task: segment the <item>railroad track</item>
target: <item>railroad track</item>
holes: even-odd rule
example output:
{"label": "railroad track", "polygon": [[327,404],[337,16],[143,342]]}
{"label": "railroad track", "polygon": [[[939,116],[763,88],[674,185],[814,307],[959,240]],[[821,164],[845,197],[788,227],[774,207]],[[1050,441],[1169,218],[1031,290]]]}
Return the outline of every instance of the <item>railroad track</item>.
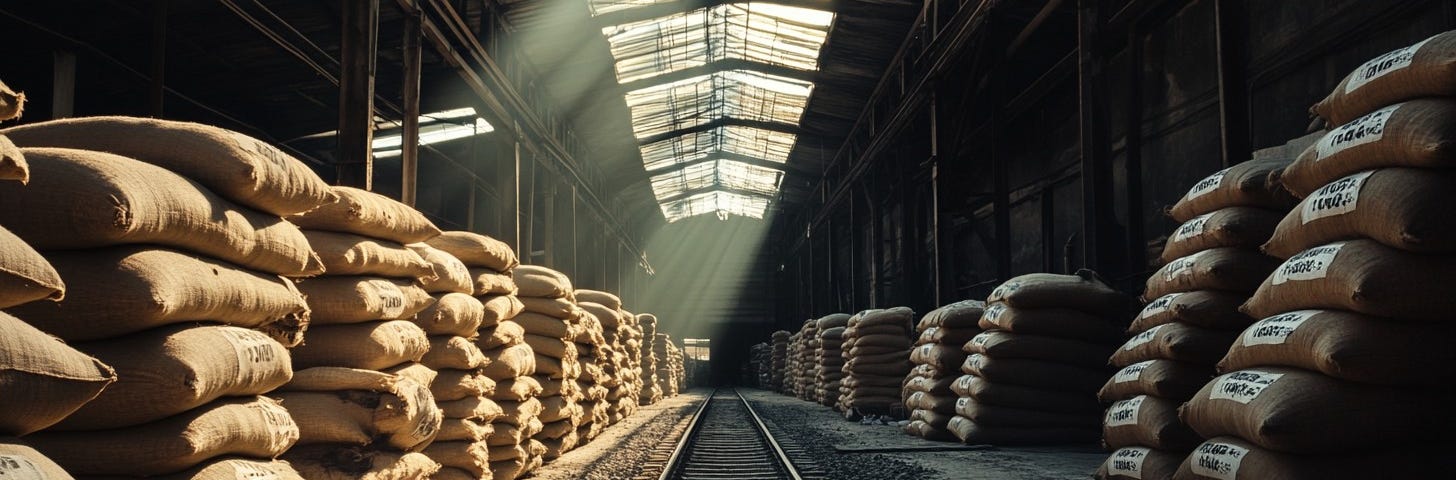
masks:
{"label": "railroad track", "polygon": [[706,400],[688,422],[683,434],[664,463],[658,480],[745,480],[768,479],[812,480],[824,477],[806,457],[808,453],[794,444],[785,445],[770,432],[768,427],[741,395],[733,389],[718,389]]}

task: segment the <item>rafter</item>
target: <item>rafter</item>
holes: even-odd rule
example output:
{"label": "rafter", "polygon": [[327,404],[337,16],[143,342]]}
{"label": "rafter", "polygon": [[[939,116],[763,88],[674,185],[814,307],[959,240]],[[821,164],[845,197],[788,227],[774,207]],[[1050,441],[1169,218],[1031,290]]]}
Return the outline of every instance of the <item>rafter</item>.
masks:
{"label": "rafter", "polygon": [[690,134],[708,131],[724,126],[741,126],[773,131],[795,135],[801,135],[801,128],[796,125],[781,123],[750,120],[727,117],[723,117],[691,127],[670,131],[647,137],[638,141],[639,145],[646,145]]}
{"label": "rafter", "polygon": [[630,92],[687,79],[722,72],[740,70],[752,71],[776,76],[813,83],[817,82],[818,72],[803,70],[737,58],[723,58],[702,65],[664,73],[659,75],[620,84],[623,92]]}
{"label": "rafter", "polygon": [[727,187],[716,182],[709,186],[686,190],[657,200],[659,204],[665,204],[684,199],[700,194],[715,192],[729,193],[746,196],[772,199],[776,196],[759,192]]}
{"label": "rafter", "polygon": [[[747,3],[747,0],[678,0],[631,8],[602,14],[594,17],[593,22],[602,27],[607,27],[647,20],[719,5],[738,3]],[[767,3],[829,11],[834,11],[836,2],[829,0],[760,0],[756,3]]]}
{"label": "rafter", "polygon": [[682,170],[694,165],[721,160],[734,161],[758,167],[776,170],[787,173],[812,174],[816,173],[797,165],[791,165],[787,163],[778,163],[750,156],[727,152],[720,152],[704,158],[692,161],[674,164],[666,167],[646,171],[649,177]]}

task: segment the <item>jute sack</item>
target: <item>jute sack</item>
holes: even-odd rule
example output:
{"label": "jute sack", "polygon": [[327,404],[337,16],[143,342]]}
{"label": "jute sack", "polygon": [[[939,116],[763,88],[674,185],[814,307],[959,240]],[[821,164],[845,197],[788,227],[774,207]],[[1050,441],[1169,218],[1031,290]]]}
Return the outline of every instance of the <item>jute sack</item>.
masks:
{"label": "jute sack", "polygon": [[388,321],[356,324],[314,326],[309,329],[306,343],[291,350],[294,369],[316,367],[341,367],[376,370],[394,366],[406,362],[419,362],[430,349],[430,342],[424,331],[412,323],[405,321]]}
{"label": "jute sack", "polygon": [[487,444],[492,447],[507,447],[521,445],[544,428],[543,423],[534,417],[530,417],[523,426],[500,422],[493,423],[493,432],[491,437],[487,440]]}
{"label": "jute sack", "polygon": [[523,305],[525,312],[535,313],[555,318],[566,320],[575,319],[581,315],[581,311],[576,303],[563,298],[522,297],[519,300]]}
{"label": "jute sack", "polygon": [[1269,209],[1276,211],[1286,211],[1296,203],[1296,198],[1279,183],[1290,160],[1279,158],[1246,161],[1216,172],[1194,184],[1185,195],[1169,209],[1169,215],[1182,224],[1200,215],[1225,208],[1238,206]]}
{"label": "jute sack", "polygon": [[879,335],[880,336],[888,336],[908,338],[912,331],[905,325],[874,325],[876,326],[861,327],[847,331],[847,335],[849,335],[853,338],[860,338]]}
{"label": "jute sack", "polygon": [[53,461],[34,449],[17,439],[0,437],[0,475],[7,479],[42,480],[74,480],[74,478]]}
{"label": "jute sack", "polygon": [[442,469],[440,465],[422,453],[408,453],[392,450],[349,445],[303,445],[288,451],[282,458],[294,466],[303,477],[312,480],[416,480],[429,478]]}
{"label": "jute sack", "polygon": [[492,480],[510,480],[520,478],[540,467],[544,461],[542,457],[533,456],[533,457],[510,460],[498,462],[491,462],[491,466]]}
{"label": "jute sack", "polygon": [[60,421],[94,398],[117,379],[115,371],[101,361],[86,355],[14,317],[0,311],[0,435],[24,435],[50,426]]}
{"label": "jute sack", "polygon": [[198,184],[162,168],[123,157],[99,152],[61,149],[23,149],[34,175],[29,185],[0,181],[0,203],[7,207],[0,212],[0,223],[40,251],[91,248],[123,244],[152,244],[183,249],[269,273],[303,277],[321,273],[324,269],[297,227],[279,218],[240,207],[220,198]]}
{"label": "jute sack", "polygon": [[926,344],[913,349],[910,356],[911,361],[918,364],[930,365],[950,371],[958,367],[964,360],[967,354],[959,348],[947,345],[933,344]]}
{"label": "jute sack", "polygon": [[904,432],[910,435],[933,441],[957,441],[956,437],[950,431],[943,427],[935,427],[926,422],[918,420],[914,420],[902,427]]}
{"label": "jute sack", "polygon": [[[963,300],[940,307],[924,315],[916,326],[917,330],[923,331],[932,327],[951,328],[957,328],[976,327],[986,305],[985,302],[977,300]],[[825,328],[821,325],[821,329]]]}
{"label": "jute sack", "polygon": [[980,425],[971,419],[958,415],[951,419],[947,427],[962,443],[971,444],[1010,445],[1046,445],[1069,444],[1089,444],[1098,440],[1100,432],[1097,428],[1076,427],[1013,427]]}
{"label": "jute sack", "polygon": [[1171,293],[1152,299],[1134,319],[1128,329],[1128,333],[1138,333],[1156,326],[1176,322],[1216,330],[1242,330],[1255,320],[1237,310],[1248,299],[1247,295],[1210,290],[1199,291]]}
{"label": "jute sack", "polygon": [[[503,411],[503,415],[497,419],[496,423],[502,423],[519,426],[528,425],[532,420],[537,420],[542,411],[543,407],[541,401],[536,398],[530,398],[523,401],[501,401],[497,402],[501,407]],[[539,432],[539,428],[535,431]]]}
{"label": "jute sack", "polygon": [[974,326],[968,327],[934,327],[934,331],[930,333],[929,340],[933,343],[958,347],[962,346],[967,342],[982,332],[981,328]]}
{"label": "jute sack", "polygon": [[489,396],[492,400],[501,401],[513,401],[520,402],[540,395],[543,391],[544,387],[538,380],[530,376],[521,376],[498,381],[496,390]]}
{"label": "jute sack", "polygon": [[476,371],[458,370],[441,370],[435,381],[430,384],[431,394],[439,401],[459,400],[468,397],[489,397],[494,394],[498,384],[488,377]]}
{"label": "jute sack", "polygon": [[1072,275],[1037,273],[1022,275],[1008,280],[993,290],[987,300],[987,304],[1002,303],[1015,308],[1067,308],[1100,315],[1122,316],[1134,310],[1134,299],[1111,288],[1094,271],[1083,269]]}
{"label": "jute sack", "polygon": [[1199,445],[1183,462],[1173,478],[1177,480],[1311,480],[1383,478],[1440,478],[1442,474],[1456,468],[1456,459],[1447,453],[1448,446],[1436,444],[1427,445],[1403,443],[1390,445],[1360,444],[1361,450],[1328,455],[1295,455],[1265,449],[1253,443],[1229,436],[1224,436],[1211,439]]}
{"label": "jute sack", "polygon": [[427,386],[431,385],[440,376],[437,371],[417,362],[406,362],[399,365],[379,370],[381,372],[405,378],[412,380],[421,385]]}
{"label": "jute sack", "polygon": [[1334,241],[1357,238],[1369,238],[1400,250],[1422,253],[1447,253],[1456,251],[1456,226],[1444,220],[1449,215],[1449,193],[1456,189],[1456,176],[1449,172],[1403,168],[1389,168],[1357,173],[1334,181],[1318,189],[1306,198],[1280,222],[1274,235],[1263,247],[1266,253],[1282,258],[1287,258],[1306,249]]}
{"label": "jute sack", "polygon": [[530,312],[525,312],[512,319],[513,323],[520,325],[527,333],[551,338],[568,339],[573,338],[576,332],[567,321],[560,319]]}
{"label": "jute sack", "polygon": [[524,343],[525,329],[513,321],[504,321],[493,327],[485,327],[480,330],[476,342],[477,346],[484,352],[510,346],[518,345]]}
{"label": "jute sack", "polygon": [[482,352],[491,361],[481,371],[487,376],[498,381],[513,378],[531,375],[537,371],[537,365],[536,358],[530,346],[523,343],[516,345]]}
{"label": "jute sack", "polygon": [[582,412],[579,406],[575,402],[573,398],[560,396],[538,397],[542,405],[542,410],[538,417],[542,422],[547,424],[568,419],[574,422],[579,422],[582,416]]}
{"label": "jute sack", "polygon": [[52,428],[56,430],[97,430],[138,425],[176,415],[223,397],[258,395],[269,392],[288,382],[293,374],[288,350],[281,344],[260,332],[228,326],[174,326],[155,329],[132,335],[77,346],[115,369],[118,379],[93,400]]}
{"label": "jute sack", "polygon": [[304,300],[289,280],[278,276],[252,272],[224,263],[173,251],[140,246],[127,246],[94,250],[55,252],[49,258],[63,278],[69,278],[70,296],[59,302],[33,302],[10,310],[53,334],[68,340],[81,341],[107,338],[171,324],[195,321],[212,321],[250,328],[261,328],[285,337],[295,335],[308,324],[310,315]]}
{"label": "jute sack", "polygon": [[1154,299],[1170,293],[1203,290],[1216,290],[1242,293],[1253,292],[1279,263],[1277,259],[1249,249],[1223,247],[1198,252],[1188,256],[1176,259],[1162,267],[1147,280],[1143,298]]}
{"label": "jute sack", "polygon": [[993,383],[974,375],[962,375],[951,386],[952,392],[961,397],[971,398],[983,403],[998,405],[1011,405],[1023,408],[1042,411],[1074,413],[1094,415],[1103,409],[1092,395],[1083,393],[1071,393],[1000,383]]}
{"label": "jute sack", "polygon": [[576,378],[580,375],[581,367],[575,357],[570,357],[563,359],[558,359],[540,354],[534,354],[534,359],[536,367],[535,374],[542,375],[554,379],[572,379]]}
{"label": "jute sack", "polygon": [[1450,144],[1456,137],[1450,130],[1456,127],[1456,100],[1431,97],[1387,106],[1334,128],[1303,152],[1284,174],[1283,185],[1301,198],[1338,179],[1362,171],[1384,167],[1448,168],[1456,164],[1456,152]]}
{"label": "jute sack", "polygon": [[484,321],[485,307],[479,299],[463,293],[434,294],[435,301],[429,306],[417,313],[412,321],[430,335],[454,335],[468,338],[476,336]]}
{"label": "jute sack", "polygon": [[1153,479],[1171,479],[1186,457],[1183,453],[1160,450],[1135,446],[1120,448],[1111,453],[1108,458],[1099,467],[1094,476],[1097,480],[1130,480]]}
{"label": "jute sack", "polygon": [[1456,77],[1456,33],[1445,32],[1408,46],[1391,51],[1366,61],[1345,77],[1329,95],[1311,108],[1312,112],[1332,123],[1338,125],[1387,105],[1406,100],[1423,97],[1440,97],[1456,95],[1452,82]]}
{"label": "jute sack", "polygon": [[1456,257],[1423,255],[1402,252],[1366,239],[1335,243],[1310,249],[1295,255],[1278,267],[1241,309],[1253,318],[1265,318],[1281,313],[1303,309],[1324,308],[1352,311],[1375,316],[1414,321],[1439,322],[1448,320],[1452,311],[1456,311],[1456,288],[1450,281],[1450,272],[1456,271]]}
{"label": "jute sack", "polygon": [[306,229],[352,233],[369,237],[388,240],[403,244],[422,242],[439,235],[441,231],[421,213],[411,207],[380,194],[347,186],[331,186],[330,191],[339,198],[337,202],[322,205],[315,209],[286,217],[289,221]]}
{"label": "jute sack", "polygon": [[570,420],[562,420],[545,423],[543,429],[535,436],[538,438],[560,438],[569,433],[576,431],[576,427]]}
{"label": "jute sack", "polygon": [[1356,450],[1362,445],[1401,444],[1448,439],[1453,426],[1450,417],[1432,414],[1450,406],[1450,395],[1350,383],[1311,372],[1281,367],[1260,367],[1221,375],[1207,385],[1180,409],[1180,417],[1205,439],[1227,434],[1237,436],[1265,448],[1290,453],[1330,453]]}
{"label": "jute sack", "polygon": [[298,288],[306,297],[313,325],[347,324],[388,320],[410,319],[436,300],[410,280],[363,276],[330,277],[326,276],[298,281]]}
{"label": "jute sack", "polygon": [[1114,448],[1144,446],[1167,450],[1187,451],[1203,440],[1179,420],[1178,411],[1181,401],[1171,400],[1145,395],[1139,395],[1128,399],[1115,402],[1107,410],[1103,418],[1103,439],[1105,447]]}
{"label": "jute sack", "polygon": [[622,302],[619,296],[610,293],[601,291],[585,289],[575,289],[575,295],[578,302],[589,302],[599,304],[615,312],[622,308]]}
{"label": "jute sack", "polygon": [[880,347],[897,350],[907,350],[911,347],[911,342],[905,335],[875,334],[875,335],[860,336],[855,348],[859,349],[863,352],[868,352],[868,350],[862,350],[868,347]]}
{"label": "jute sack", "polygon": [[954,414],[944,414],[938,413],[928,410],[913,410],[909,417],[910,420],[923,422],[931,427],[939,429],[945,429]]}
{"label": "jute sack", "polygon": [[1060,308],[1040,308],[1026,309],[1014,308],[1002,303],[988,305],[983,315],[978,321],[979,328],[986,330],[1003,330],[1018,334],[1039,335],[1075,339],[1096,343],[1119,344],[1125,337],[1123,327],[1113,322],[1080,311]]}
{"label": "jute sack", "polygon": [[[221,457],[175,474],[149,477],[158,480],[227,480],[250,479],[279,480],[305,480],[297,470],[286,461]],[[87,476],[86,479],[101,480],[122,480],[135,477],[105,477]]]}
{"label": "jute sack", "polygon": [[417,279],[436,279],[433,266],[414,251],[394,242],[347,233],[316,230],[302,230],[310,245],[319,257],[329,275],[374,275],[388,277],[401,277]]}
{"label": "jute sack", "polygon": [[506,273],[519,265],[518,259],[513,249],[505,243],[488,236],[466,231],[447,231],[426,241],[429,245],[446,252],[457,258],[470,267],[482,267]]}
{"label": "jute sack", "polygon": [[824,316],[817,320],[816,321],[816,327],[821,333],[829,329],[845,327],[847,326],[850,315],[841,313],[837,313]]}
{"label": "jute sack", "polygon": [[546,451],[542,454],[542,458],[546,460],[553,460],[560,457],[567,452],[575,448],[581,441],[580,437],[574,431],[569,434],[559,439],[543,439],[538,441],[546,447]]}
{"label": "jute sack", "polygon": [[62,119],[17,126],[0,131],[18,145],[25,147],[54,147],[105,152],[135,159],[175,172],[191,179],[233,202],[277,216],[284,216],[309,210],[334,201],[335,197],[326,183],[305,164],[272,146],[243,134],[207,125],[158,119],[113,116]]}
{"label": "jute sack", "polygon": [[48,261],[22,240],[0,226],[0,308],[7,308],[17,305],[42,299],[59,300],[64,299],[66,287],[60,276]]}
{"label": "jute sack", "polygon": [[479,442],[483,444],[493,433],[494,429],[493,424],[477,420],[445,418],[442,422],[440,432],[436,437],[436,442],[458,441]]}
{"label": "jute sack", "polygon": [[1154,359],[1131,364],[1124,367],[1111,377],[1098,393],[1098,399],[1107,403],[1125,399],[1138,395],[1149,395],[1174,400],[1185,400],[1191,397],[1213,377],[1213,372],[1206,367],[1172,360]]}
{"label": "jute sack", "polygon": [[933,336],[939,331],[940,327],[931,327],[927,329],[920,331],[914,340],[914,346],[918,346],[936,343]]}
{"label": "jute sack", "polygon": [[1180,225],[1166,242],[1160,258],[1164,264],[1205,250],[1223,247],[1247,249],[1256,249],[1268,240],[1283,217],[1283,213],[1260,208],[1240,207],[1228,207],[1198,216]]}
{"label": "jute sack", "polygon": [[501,322],[515,318],[525,310],[523,302],[514,295],[479,296],[484,308],[484,315],[482,319],[481,327],[489,327],[497,325]]}
{"label": "jute sack", "polygon": [[578,301],[578,305],[586,314],[583,319],[589,318],[594,320],[596,327],[605,331],[608,321],[614,329],[618,323],[616,310],[609,309],[603,305],[594,302]]}
{"label": "jute sack", "polygon": [[1053,337],[1017,334],[1003,331],[989,331],[976,336],[962,346],[964,353],[981,354],[993,358],[1028,359],[1050,361],[1082,366],[1099,367],[1104,364],[1114,348],[1109,346]]}
{"label": "jute sack", "polygon": [[0,135],[0,180],[17,181],[23,185],[29,182],[29,167],[20,149],[4,135]]}
{"label": "jute sack", "polygon": [[504,415],[504,411],[500,405],[494,401],[484,397],[469,397],[464,399],[449,401],[436,401],[445,418],[469,419],[487,423],[493,422]]}
{"label": "jute sack", "polygon": [[290,415],[277,401],[264,397],[243,397],[225,399],[160,421],[134,427],[86,432],[39,432],[26,437],[27,442],[73,474],[147,476],[173,473],[193,467],[209,459],[226,455],[237,455],[256,458],[274,458],[286,451],[299,440],[300,430]]}
{"label": "jute sack", "polygon": [[1301,310],[1273,316],[1255,323],[1239,335],[1218,366],[1224,372],[1264,366],[1286,366],[1321,372],[1332,377],[1354,382],[1385,385],[1443,387],[1456,380],[1456,348],[1421,348],[1422,345],[1450,345],[1456,342],[1456,332],[1449,328],[1392,322],[1349,312],[1330,310]]}
{"label": "jute sack", "polygon": [[575,301],[574,292],[569,279],[562,273],[540,266],[522,265],[510,271],[511,276],[519,290],[518,295],[525,297],[562,298]]}
{"label": "jute sack", "polygon": [[963,373],[979,376],[993,383],[1003,383],[1052,390],[1074,392],[1093,392],[1101,386],[1108,375],[1102,370],[1039,360],[1021,359],[998,359],[979,354],[969,355],[961,367]]}
{"label": "jute sack", "polygon": [[969,397],[961,397],[955,401],[954,413],[979,425],[998,427],[1056,428],[1060,427],[1081,428],[1095,428],[1098,424],[1098,417],[1094,415],[1042,411],[1010,406],[986,404]]}
{"label": "jute sack", "polygon": [[541,336],[529,333],[525,337],[525,341],[537,355],[542,355],[552,358],[559,359],[577,356],[578,352],[575,344],[563,340],[558,338]]}
{"label": "jute sack", "polygon": [[514,280],[510,274],[504,274],[490,269],[471,267],[469,271],[473,280],[473,292],[476,296],[499,295],[518,295],[519,290]]}
{"label": "jute sack", "polygon": [[435,335],[428,337],[429,343],[429,349],[418,362],[432,369],[475,370],[488,365],[490,361],[472,341],[463,337],[452,335]]}
{"label": "jute sack", "polygon": [[888,309],[870,311],[861,317],[858,326],[861,329],[867,329],[880,326],[891,326],[899,328],[903,332],[913,331],[912,325],[913,319],[913,312],[907,307],[896,307]]}
{"label": "jute sack", "polygon": [[26,98],[24,92],[16,92],[2,82],[0,82],[0,120],[9,120],[19,118],[22,114]]}
{"label": "jute sack", "polygon": [[1153,327],[1132,337],[1112,354],[1107,362],[1120,368],[1146,360],[1159,359],[1173,360],[1201,366],[1214,366],[1227,350],[1238,333],[1233,331],[1210,330],[1178,323],[1171,323]]}
{"label": "jute sack", "polygon": [[936,395],[925,392],[916,391],[911,393],[905,403],[906,407],[912,409],[926,410],[942,414],[951,415],[956,413],[956,406],[958,403],[958,397],[951,395]]}
{"label": "jute sack", "polygon": [[489,473],[488,469],[490,460],[487,446],[482,443],[459,441],[451,441],[449,442],[436,442],[421,452],[444,467],[459,469],[473,475],[478,478]]}
{"label": "jute sack", "polygon": [[412,451],[427,445],[437,435],[443,416],[427,387],[409,378],[375,371],[330,367],[320,367],[299,371],[294,380],[272,395],[279,398],[296,420],[302,433],[299,444],[337,443],[369,445],[379,438],[390,447]]}
{"label": "jute sack", "polygon": [[474,293],[474,280],[465,264],[458,259],[448,253],[433,247],[426,243],[412,243],[404,246],[431,265],[434,277],[420,277],[421,285],[428,293],[444,293],[448,292],[470,294]]}

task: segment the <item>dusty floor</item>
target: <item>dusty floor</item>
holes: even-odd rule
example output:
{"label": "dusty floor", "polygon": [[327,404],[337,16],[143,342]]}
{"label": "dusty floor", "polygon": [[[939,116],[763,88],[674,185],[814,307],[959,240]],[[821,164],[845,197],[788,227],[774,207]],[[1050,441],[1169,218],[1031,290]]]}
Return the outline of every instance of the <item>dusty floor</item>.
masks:
{"label": "dusty floor", "polygon": [[692,408],[711,393],[710,389],[688,391],[650,406],[643,407],[633,415],[610,427],[590,443],[568,453],[537,470],[531,478],[546,480],[567,480],[609,478],[631,478],[623,473],[630,465],[641,461],[658,442],[656,438],[644,439],[626,439],[638,431],[653,432],[666,431],[678,418],[691,414]]}

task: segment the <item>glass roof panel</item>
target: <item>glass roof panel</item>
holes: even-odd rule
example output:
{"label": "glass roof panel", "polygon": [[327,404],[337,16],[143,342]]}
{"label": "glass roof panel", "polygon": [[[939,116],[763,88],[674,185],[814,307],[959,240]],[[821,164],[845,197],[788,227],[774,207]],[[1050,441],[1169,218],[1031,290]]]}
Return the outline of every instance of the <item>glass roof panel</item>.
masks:
{"label": "glass roof panel", "polygon": [[803,70],[816,70],[820,51],[825,41],[833,13],[790,6],[755,3],[738,3],[721,5],[603,28],[614,58],[619,82],[624,83],[685,69],[724,59],[739,59]]}
{"label": "glass roof panel", "polygon": [[635,136],[640,139],[705,124],[720,118],[730,118],[795,125],[799,123],[813,87],[811,83],[756,72],[742,71],[729,71],[688,78],[670,83],[638,89],[626,94],[626,102],[631,113]]}
{"label": "glass roof panel", "polygon": [[768,204],[768,198],[763,197],[743,195],[730,192],[713,191],[694,195],[685,198],[667,202],[662,204],[663,213],[669,222],[674,222],[681,219],[696,215],[711,213],[717,213],[722,217],[729,215],[736,215],[751,218],[762,219]]}

